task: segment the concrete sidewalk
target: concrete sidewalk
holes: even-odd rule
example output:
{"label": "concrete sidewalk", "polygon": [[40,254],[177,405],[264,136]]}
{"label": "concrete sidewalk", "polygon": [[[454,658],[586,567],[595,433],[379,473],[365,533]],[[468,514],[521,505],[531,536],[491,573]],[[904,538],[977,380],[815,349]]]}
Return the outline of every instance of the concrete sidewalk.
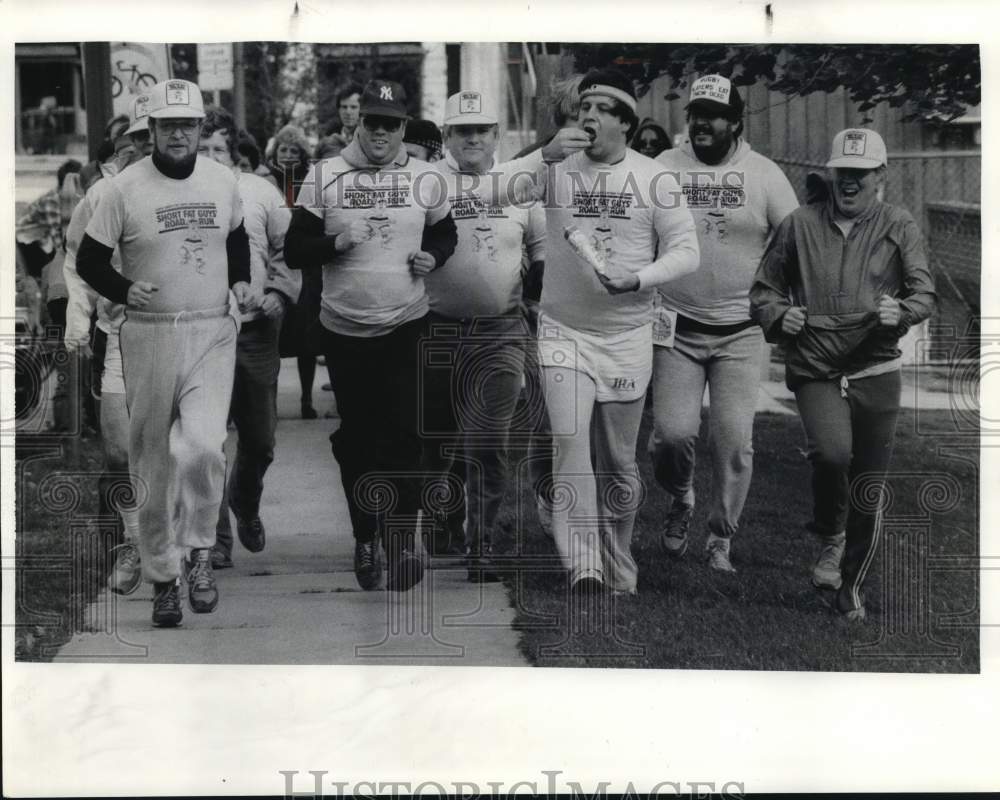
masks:
{"label": "concrete sidewalk", "polygon": [[161,630],[150,625],[152,587],[145,585],[128,598],[108,593],[87,609],[87,631],[76,635],[53,660],[141,663],[254,664],[367,664],[505,666],[527,666],[517,649],[518,638],[511,626],[514,616],[503,584],[468,584],[464,568],[430,569],[417,587],[407,593],[365,592],[358,587],[353,573],[353,540],[339,475],[327,436],[339,422],[322,419],[323,412],[333,406],[332,395],[319,389],[326,379],[324,368],[318,368],[313,402],[322,418],[306,422],[299,418],[299,387],[294,358],[284,361],[279,382],[279,421],[276,457],[266,477],[261,516],[268,532],[265,551],[252,555],[235,542],[234,568],[216,572],[221,600],[214,614],[195,615],[184,601],[184,619],[181,628]]}

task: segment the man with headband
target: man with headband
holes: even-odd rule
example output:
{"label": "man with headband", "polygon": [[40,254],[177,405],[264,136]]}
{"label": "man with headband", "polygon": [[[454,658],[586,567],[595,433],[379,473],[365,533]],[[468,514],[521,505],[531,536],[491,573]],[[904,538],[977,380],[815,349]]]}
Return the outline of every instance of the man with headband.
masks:
{"label": "man with headband", "polygon": [[[634,454],[645,394],[652,371],[652,318],[654,287],[697,270],[699,251],[694,224],[676,180],[652,160],[627,147],[637,123],[635,93],[630,79],[616,69],[593,70],[580,81],[580,108],[575,126],[562,129],[541,151],[510,163],[483,189],[486,196],[510,205],[544,197],[547,223],[546,270],[541,299],[538,345],[554,445],[553,498],[570,497],[573,502],[553,504],[553,535],[574,593],[597,594],[606,589],[632,595],[637,586],[637,567],[630,550],[635,514],[643,494]],[[590,264],[577,254],[588,253]]]}

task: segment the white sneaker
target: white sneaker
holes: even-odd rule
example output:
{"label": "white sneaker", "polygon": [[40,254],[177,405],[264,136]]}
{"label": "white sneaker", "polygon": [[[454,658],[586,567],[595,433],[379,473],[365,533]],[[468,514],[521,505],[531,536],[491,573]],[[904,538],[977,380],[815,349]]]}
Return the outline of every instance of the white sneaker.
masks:
{"label": "white sneaker", "polygon": [[139,587],[142,581],[142,576],[140,558],[138,547],[128,541],[111,550],[116,555],[115,562],[107,581],[108,589],[116,594],[129,595],[135,592]]}
{"label": "white sneaker", "polygon": [[812,582],[815,588],[837,590],[842,586],[841,565],[846,545],[846,532],[822,538],[822,548],[813,569]]}
{"label": "white sneaker", "polygon": [[710,534],[706,544],[706,550],[709,567],[714,570],[726,573],[735,573],[736,571],[732,565],[730,559],[730,539]]}

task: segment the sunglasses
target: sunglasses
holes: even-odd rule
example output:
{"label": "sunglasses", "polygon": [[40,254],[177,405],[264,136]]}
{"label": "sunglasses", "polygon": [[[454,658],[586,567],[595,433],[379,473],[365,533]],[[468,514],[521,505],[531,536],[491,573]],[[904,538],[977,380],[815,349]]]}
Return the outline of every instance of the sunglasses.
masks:
{"label": "sunglasses", "polygon": [[382,129],[388,132],[395,132],[399,130],[403,124],[403,120],[398,118],[373,115],[371,116],[366,116],[362,118],[362,123],[366,130],[371,131]]}

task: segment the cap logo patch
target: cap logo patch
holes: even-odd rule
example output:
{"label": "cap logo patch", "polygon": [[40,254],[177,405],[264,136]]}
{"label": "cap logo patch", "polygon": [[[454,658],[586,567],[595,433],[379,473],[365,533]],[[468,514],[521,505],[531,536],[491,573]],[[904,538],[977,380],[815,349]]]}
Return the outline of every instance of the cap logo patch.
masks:
{"label": "cap logo patch", "polygon": [[189,105],[189,88],[187,83],[183,81],[169,81],[166,87],[166,101],[168,105]]}
{"label": "cap logo patch", "polygon": [[711,75],[700,78],[692,85],[690,101],[700,100],[708,100],[725,105],[729,104],[731,92],[731,85],[730,81],[720,76]]}
{"label": "cap logo patch", "polygon": [[387,85],[380,86],[380,99],[390,101],[394,100],[392,91],[392,87]]}
{"label": "cap logo patch", "polygon": [[459,112],[462,114],[478,114],[482,113],[482,99],[480,94],[476,92],[467,92],[461,94],[459,101]]}
{"label": "cap logo patch", "polygon": [[850,132],[845,135],[843,145],[843,154],[847,155],[864,156],[866,149],[866,143],[867,137],[865,133],[859,132]]}
{"label": "cap logo patch", "polygon": [[138,119],[148,116],[149,110],[150,97],[147,95],[141,95],[136,99],[135,106],[135,118]]}

